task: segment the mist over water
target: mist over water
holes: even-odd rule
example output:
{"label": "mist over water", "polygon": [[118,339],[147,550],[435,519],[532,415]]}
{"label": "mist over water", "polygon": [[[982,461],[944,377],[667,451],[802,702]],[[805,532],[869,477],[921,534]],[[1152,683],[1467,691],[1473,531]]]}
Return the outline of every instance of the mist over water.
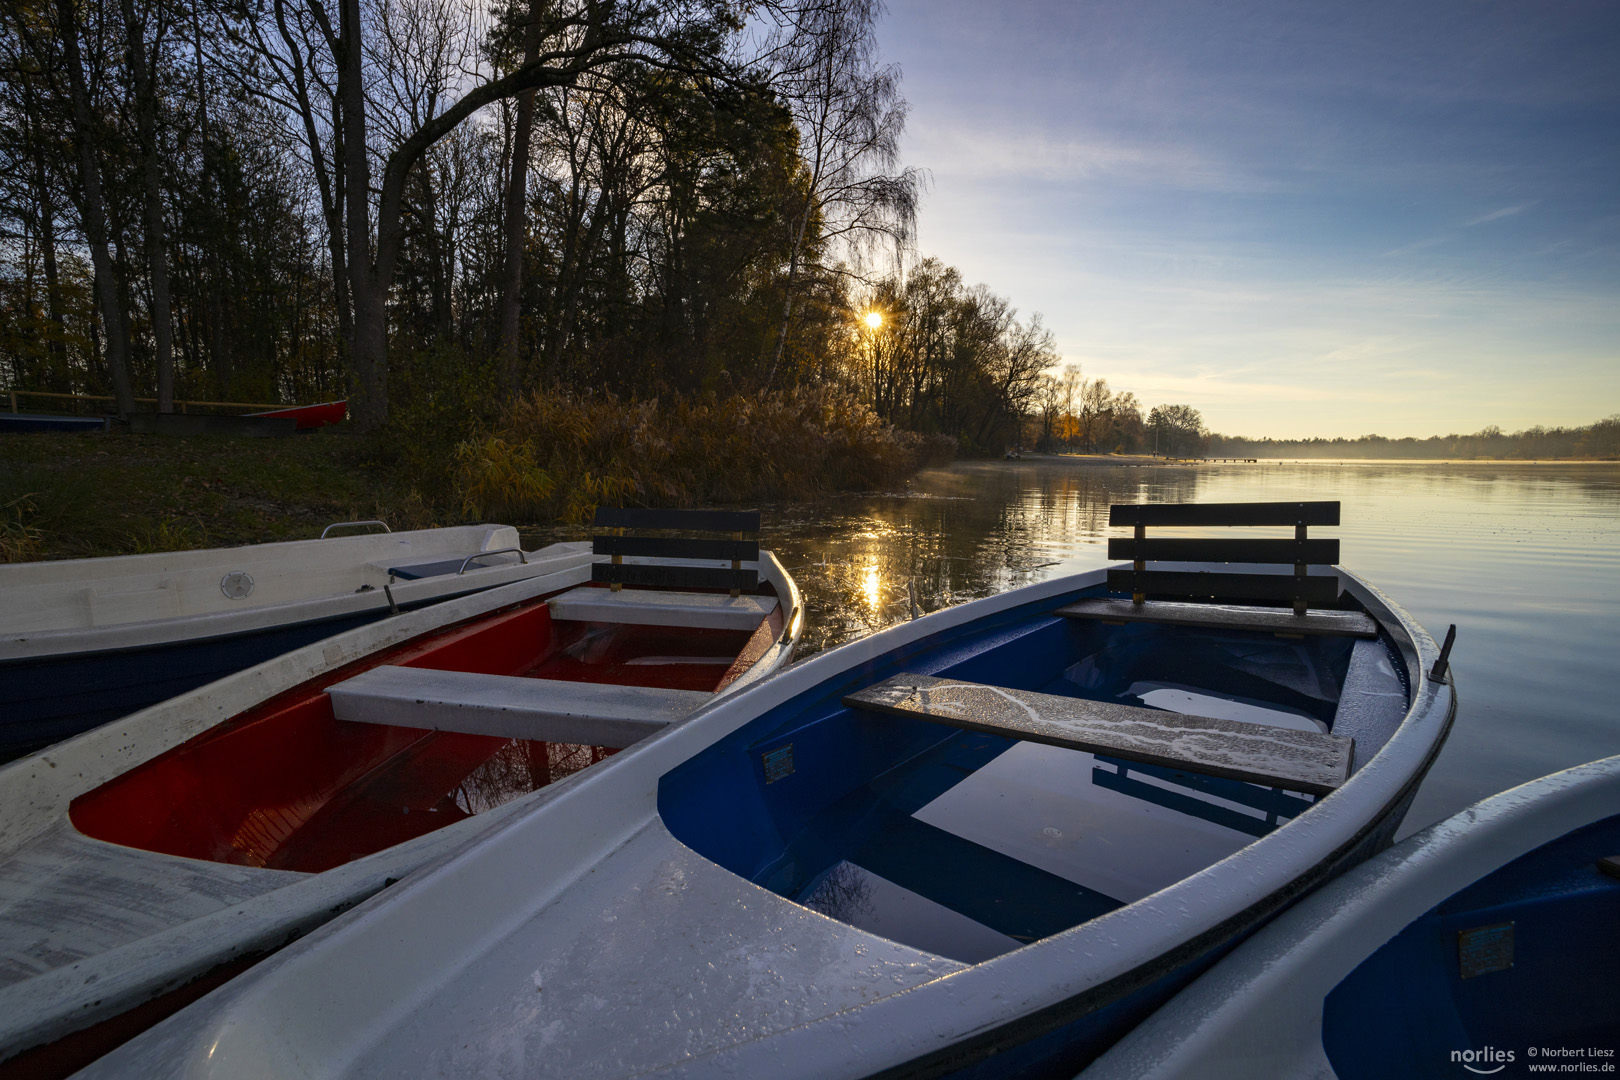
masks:
{"label": "mist over water", "polygon": [[993,462],[964,464],[920,474],[905,492],[765,507],[765,542],[799,580],[809,610],[802,657],[909,618],[913,601],[922,613],[1048,578],[1107,565],[1108,506],[1117,502],[1340,500],[1343,525],[1312,532],[1341,538],[1341,561],[1414,615],[1437,640],[1454,621],[1459,627],[1454,657],[1460,708],[1450,740],[1418,796],[1402,833],[1409,833],[1487,795],[1571,765],[1620,752],[1620,464],[1262,463],[1175,468]]}

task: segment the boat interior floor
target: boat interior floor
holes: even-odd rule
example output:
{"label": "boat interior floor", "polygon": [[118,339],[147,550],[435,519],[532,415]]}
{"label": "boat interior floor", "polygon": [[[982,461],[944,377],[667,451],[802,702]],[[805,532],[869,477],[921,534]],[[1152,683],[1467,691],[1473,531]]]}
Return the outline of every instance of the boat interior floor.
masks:
{"label": "boat interior floor", "polygon": [[[257,707],[73,801],[72,823],[89,837],[150,852],[245,866],[308,872],[327,870],[503,805],[581,770],[701,704],[747,669],[777,640],[781,615],[762,619],[752,631],[685,627],[553,622],[545,605],[533,605],[383,656],[386,664],[345,670]],[[414,698],[376,701],[390,673],[417,681],[470,681],[495,698],[519,686],[518,700],[571,700],[640,698],[641,712],[598,734],[583,715],[545,731],[523,731],[516,711],[501,719],[498,701],[477,724],[436,723]],[[339,716],[327,687],[353,680],[372,691],[365,718]]]}
{"label": "boat interior floor", "polygon": [[202,861],[140,851],[82,836],[63,819],[28,841],[0,864],[0,987],[8,986],[155,934],[305,878],[305,874]]}
{"label": "boat interior floor", "polygon": [[[681,812],[671,795],[666,818],[674,835],[746,878],[845,923],[938,955],[974,963],[1087,921],[1196,873],[1308,810],[1377,752],[1407,713],[1407,691],[1385,643],[1334,636],[1301,639],[1153,625],[1123,627],[1057,617],[970,659],[910,657],[906,666],[935,674],[878,676],[839,695],[845,708],[819,711],[748,740],[770,836],[734,835],[708,812]],[[1059,677],[1037,684],[1043,660]]]}

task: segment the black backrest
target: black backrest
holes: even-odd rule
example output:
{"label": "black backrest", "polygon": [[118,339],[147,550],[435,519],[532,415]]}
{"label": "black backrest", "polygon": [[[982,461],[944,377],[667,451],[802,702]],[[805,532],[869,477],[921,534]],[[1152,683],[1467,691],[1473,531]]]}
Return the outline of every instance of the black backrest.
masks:
{"label": "black backrest", "polygon": [[[611,556],[611,562],[593,564],[592,580],[618,586],[626,584],[660,587],[725,588],[734,594],[758,587],[758,571],[740,567],[742,560],[758,560],[760,516],[756,511],[683,510],[598,507],[592,526],[615,531],[593,535],[593,554]],[[651,564],[623,564],[625,555],[700,560],[723,560],[731,562],[730,568]],[[724,537],[668,536],[668,532],[729,534]],[[661,535],[640,535],[656,531]]]}
{"label": "black backrest", "polygon": [[[1109,538],[1108,557],[1133,561],[1133,569],[1109,571],[1110,590],[1131,592],[1136,603],[1143,603],[1147,594],[1208,599],[1278,600],[1291,602],[1296,612],[1303,613],[1307,606],[1331,603],[1338,597],[1335,578],[1308,576],[1308,565],[1330,565],[1339,562],[1339,540],[1307,538],[1309,525],[1339,525],[1339,502],[1310,502],[1167,504],[1113,505],[1110,510],[1110,526],[1133,526],[1133,537]],[[1179,527],[1198,526],[1295,526],[1294,539],[1228,538],[1148,538],[1145,531],[1148,526]],[[1145,563],[1151,560],[1293,565],[1294,575],[1234,574],[1147,570]]]}

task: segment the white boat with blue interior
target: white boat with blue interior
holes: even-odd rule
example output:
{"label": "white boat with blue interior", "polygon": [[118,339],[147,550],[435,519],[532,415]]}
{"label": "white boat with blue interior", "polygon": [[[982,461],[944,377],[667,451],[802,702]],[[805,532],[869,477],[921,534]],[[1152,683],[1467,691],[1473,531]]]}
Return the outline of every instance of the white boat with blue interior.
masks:
{"label": "white boat with blue interior", "polygon": [[1448,1075],[1525,1075],[1539,1065],[1546,1072],[1612,1074],[1620,1055],[1620,884],[1620,757],[1610,757],[1509,789],[1422,831],[1307,898],[1211,969],[1085,1071],[1083,1080],[1238,1080],[1258,1076],[1289,1080],[1409,1080]]}

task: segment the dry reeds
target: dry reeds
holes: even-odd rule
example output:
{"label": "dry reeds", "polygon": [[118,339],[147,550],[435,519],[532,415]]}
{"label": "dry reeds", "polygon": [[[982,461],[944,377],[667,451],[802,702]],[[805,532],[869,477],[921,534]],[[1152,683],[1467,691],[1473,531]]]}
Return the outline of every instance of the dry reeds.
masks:
{"label": "dry reeds", "polygon": [[921,467],[947,462],[954,455],[954,440],[902,431],[880,421],[871,410],[851,397],[830,389],[815,388],[718,398],[669,398],[627,402],[609,394],[585,397],[562,391],[539,392],[516,401],[487,438],[465,442],[456,450],[468,512],[497,506],[533,519],[585,520],[599,502],[674,506],[809,498],[839,490],[881,489],[899,483]]}

